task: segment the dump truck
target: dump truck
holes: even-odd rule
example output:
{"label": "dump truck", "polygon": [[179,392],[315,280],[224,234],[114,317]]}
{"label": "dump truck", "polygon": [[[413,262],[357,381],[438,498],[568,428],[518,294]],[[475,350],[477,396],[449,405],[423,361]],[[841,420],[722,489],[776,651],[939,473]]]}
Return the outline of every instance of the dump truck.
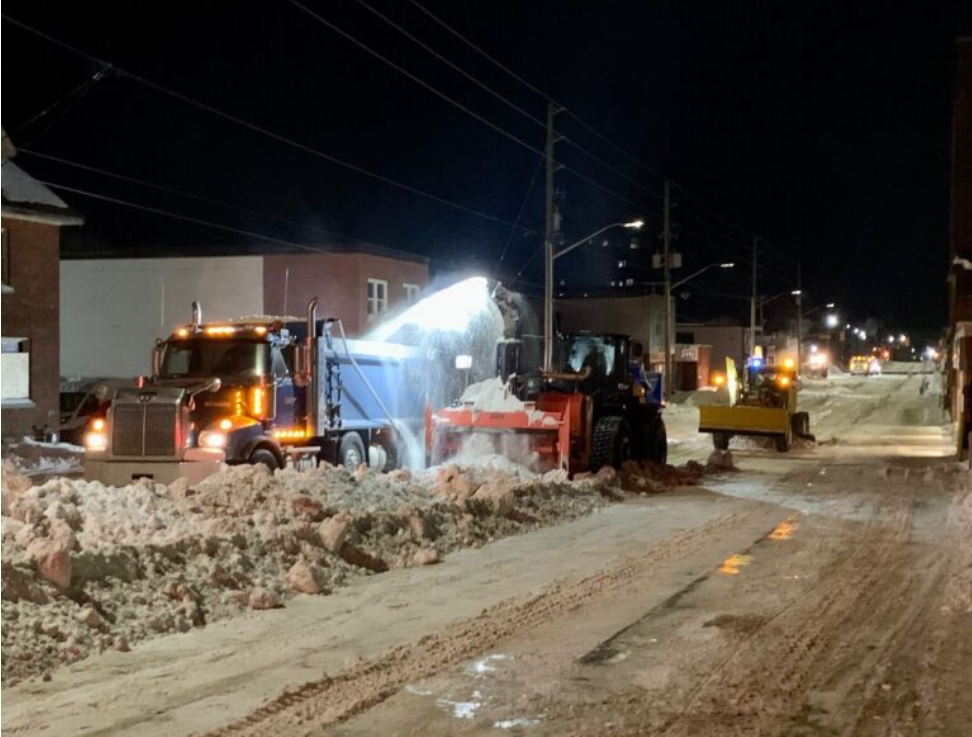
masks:
{"label": "dump truck", "polygon": [[727,450],[733,436],[773,437],[777,451],[786,452],[790,450],[794,437],[812,438],[809,432],[809,413],[797,411],[797,377],[790,361],[789,365],[751,365],[748,369],[748,380],[738,399],[729,405],[704,405],[699,407],[700,417],[699,432],[711,434],[714,447],[719,450]]}
{"label": "dump truck", "polygon": [[193,303],[192,320],[155,345],[150,375],[133,386],[116,389],[105,414],[92,420],[85,434],[85,477],[113,485],[124,485],[143,477],[167,484],[181,477],[193,483],[218,470],[222,464],[263,464],[272,469],[324,460],[354,468],[363,463],[380,470],[402,464],[409,449],[420,442],[425,415],[424,367],[416,349],[405,345],[346,339],[340,319],[317,320],[317,299],[308,304],[306,320],[265,316],[203,324],[200,304]]}
{"label": "dump truck", "polygon": [[474,400],[439,410],[429,419],[429,442],[432,463],[441,463],[456,455],[473,436],[493,441],[497,453],[503,453],[512,436],[520,439],[534,459],[537,470],[563,469],[572,475],[584,471],[595,472],[606,464],[617,468],[627,460],[647,460],[664,464],[667,460],[667,438],[662,413],[663,402],[661,374],[644,370],[641,344],[627,335],[580,333],[557,337],[557,360],[553,370],[520,372],[520,341],[502,340],[497,349],[497,376],[503,380],[504,396],[493,406],[478,406]]}

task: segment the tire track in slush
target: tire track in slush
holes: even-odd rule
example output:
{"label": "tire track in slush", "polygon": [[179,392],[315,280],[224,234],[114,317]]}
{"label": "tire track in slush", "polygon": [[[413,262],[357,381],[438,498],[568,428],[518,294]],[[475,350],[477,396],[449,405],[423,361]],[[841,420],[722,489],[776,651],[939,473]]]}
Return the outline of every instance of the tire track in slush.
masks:
{"label": "tire track in slush", "polygon": [[306,683],[271,700],[245,717],[208,733],[205,737],[275,737],[296,735],[338,724],[384,701],[410,682],[428,677],[449,666],[483,652],[502,639],[525,632],[565,613],[626,587],[632,579],[644,576],[660,566],[687,557],[701,544],[710,542],[718,532],[737,527],[766,512],[765,505],[754,503],[751,508],[721,515],[699,526],[677,534],[652,546],[643,555],[626,557],[620,563],[574,582],[563,580],[554,582],[537,595],[510,599],[483,610],[478,616],[461,621],[413,642],[394,647],[379,657],[362,663],[342,673]]}
{"label": "tire track in slush", "polygon": [[[849,629],[845,625],[862,611],[874,612],[866,606],[880,594],[881,583],[905,568],[906,560],[893,561],[900,542],[910,534],[913,506],[911,500],[898,495],[879,513],[890,512],[892,517],[884,524],[876,524],[877,514],[869,519],[859,544],[829,575],[821,577],[813,587],[775,612],[690,689],[682,708],[659,725],[644,710],[644,704],[627,696],[620,707],[634,710],[619,728],[577,731],[576,735],[610,734],[615,736],[670,735],[712,735],[786,733],[793,729],[791,703],[804,692],[806,683],[815,672],[824,672],[816,666],[828,656]],[[746,646],[761,641],[780,643],[768,651],[765,647],[746,651]],[[805,606],[816,593],[820,598],[812,607]],[[703,701],[709,708],[694,709]],[[895,601],[888,598],[887,606],[892,607]],[[779,630],[781,636],[773,637],[773,630]],[[760,690],[760,682],[770,686]],[[788,618],[797,620],[787,625]]]}

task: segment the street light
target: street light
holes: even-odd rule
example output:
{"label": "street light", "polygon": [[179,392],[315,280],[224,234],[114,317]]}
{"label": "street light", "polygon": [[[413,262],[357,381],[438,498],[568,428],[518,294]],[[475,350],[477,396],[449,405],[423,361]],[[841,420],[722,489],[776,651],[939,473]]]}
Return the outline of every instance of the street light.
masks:
{"label": "street light", "polygon": [[553,355],[554,281],[554,262],[558,259],[599,235],[611,229],[618,227],[635,230],[640,230],[645,224],[644,220],[637,219],[632,221],[612,223],[594,232],[582,239],[558,251],[554,250],[553,244],[548,241],[547,246],[544,311],[544,358],[543,365],[545,371],[552,371]]}
{"label": "street light", "polygon": [[671,285],[671,289],[674,289],[684,284],[705,272],[713,268],[731,269],[735,267],[735,263],[730,262],[726,263],[716,263],[710,264],[697,271],[685,278]]}
{"label": "street light", "polygon": [[825,324],[828,328],[832,329],[836,328],[839,324],[839,317],[835,314],[831,313],[826,316],[825,320]]}

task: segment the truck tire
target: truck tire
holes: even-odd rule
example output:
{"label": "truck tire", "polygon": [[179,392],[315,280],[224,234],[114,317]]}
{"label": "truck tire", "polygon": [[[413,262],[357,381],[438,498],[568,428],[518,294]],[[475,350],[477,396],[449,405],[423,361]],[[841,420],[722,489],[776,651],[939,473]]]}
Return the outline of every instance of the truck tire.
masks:
{"label": "truck tire", "polygon": [[601,418],[597,421],[593,429],[589,467],[590,472],[596,472],[605,465],[610,465],[617,469],[626,460],[630,459],[631,451],[631,435],[629,425],[622,417],[615,416]]}
{"label": "truck tire", "polygon": [[340,442],[338,454],[338,458],[339,464],[351,471],[355,470],[363,463],[367,463],[367,458],[365,446],[359,434],[352,431],[343,435]]}
{"label": "truck tire", "polygon": [[775,436],[776,451],[780,452],[789,452],[792,445],[792,433],[788,430],[785,434]]}
{"label": "truck tire", "polygon": [[249,455],[246,462],[252,465],[261,464],[267,466],[271,472],[281,467],[279,460],[272,450],[264,447],[256,447]]}
{"label": "truck tire", "polygon": [[713,433],[712,436],[713,447],[717,450],[723,451],[727,451],[729,447],[731,435],[727,433],[723,433]]}

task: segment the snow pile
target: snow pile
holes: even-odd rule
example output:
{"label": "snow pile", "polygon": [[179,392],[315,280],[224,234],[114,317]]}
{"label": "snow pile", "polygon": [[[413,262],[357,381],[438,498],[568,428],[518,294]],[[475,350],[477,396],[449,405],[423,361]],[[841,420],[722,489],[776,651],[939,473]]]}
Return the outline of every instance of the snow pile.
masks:
{"label": "snow pile", "polygon": [[49,475],[75,473],[81,470],[84,457],[84,448],[67,443],[46,443],[24,437],[19,443],[3,447],[3,462],[25,475]]}
{"label": "snow pile", "polygon": [[498,376],[487,380],[470,385],[461,396],[459,402],[464,405],[470,405],[474,411],[497,412],[513,412],[524,411],[528,410],[528,405],[520,400],[511,392],[509,387]]}
{"label": "snow pile", "polygon": [[452,550],[587,514],[605,502],[601,480],[568,481],[563,471],[540,476],[513,465],[445,466],[415,475],[402,469],[385,474],[325,466],[309,471],[282,470],[272,474],[261,466],[233,466],[192,488],[179,481],[167,487],[144,480],[119,489],[77,479],[54,479],[36,487],[8,463],[2,473],[2,545],[3,677],[8,685],[21,678],[47,674],[55,667],[107,649],[127,650],[133,643],[159,634],[179,632],[252,610],[280,606],[297,594],[325,594],[357,577],[394,568],[435,563]]}
{"label": "snow pile", "polygon": [[[972,614],[972,480],[968,471],[959,466],[952,471],[957,483],[946,521],[946,529],[951,533],[950,538],[958,542],[953,552],[953,563],[949,571],[945,594],[946,605],[952,612],[960,614]],[[926,474],[926,483],[934,479],[930,469]],[[946,467],[940,467],[939,475],[943,475]]]}

